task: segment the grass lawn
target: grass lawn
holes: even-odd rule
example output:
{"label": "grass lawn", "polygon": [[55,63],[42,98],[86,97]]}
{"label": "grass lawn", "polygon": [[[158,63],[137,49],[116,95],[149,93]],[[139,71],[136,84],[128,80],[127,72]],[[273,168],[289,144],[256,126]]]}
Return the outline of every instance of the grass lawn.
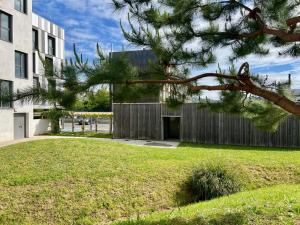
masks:
{"label": "grass lawn", "polygon": [[251,224],[255,225],[260,224],[264,225],[275,224],[281,225],[286,224],[295,225],[298,221],[300,224],[300,185],[284,185],[240,193],[230,196],[210,201],[192,205],[175,210],[161,213],[156,213],[143,219],[115,223],[115,225],[204,225],[208,224],[225,225],[238,225]]}
{"label": "grass lawn", "polygon": [[[300,218],[300,200],[299,196],[300,170],[300,151],[283,151],[276,149],[210,146],[204,146],[183,144],[178,149],[167,149],[129,146],[123,144],[93,140],[77,139],[55,139],[24,143],[0,149],[0,224],[104,224],[128,218],[135,218],[154,212],[163,211],[154,214],[143,221],[124,223],[149,225],[158,224],[204,224],[209,216],[211,224],[224,224],[233,217],[250,224],[285,224],[291,224]],[[228,167],[237,171],[243,184],[244,192],[231,196],[195,205],[184,206],[185,194],[181,188],[182,184],[195,168],[206,163],[221,163]],[[253,215],[260,215],[261,220],[253,221]],[[179,210],[174,209],[179,206],[183,207]],[[267,189],[255,190],[258,188],[271,188]],[[285,184],[288,186],[273,186]],[[176,217],[186,217],[180,220]]]}
{"label": "grass lawn", "polygon": [[112,138],[112,134],[106,133],[87,132],[62,132],[59,134],[46,134],[52,136],[53,136],[76,137],[80,137],[97,138],[110,138],[110,139]]}

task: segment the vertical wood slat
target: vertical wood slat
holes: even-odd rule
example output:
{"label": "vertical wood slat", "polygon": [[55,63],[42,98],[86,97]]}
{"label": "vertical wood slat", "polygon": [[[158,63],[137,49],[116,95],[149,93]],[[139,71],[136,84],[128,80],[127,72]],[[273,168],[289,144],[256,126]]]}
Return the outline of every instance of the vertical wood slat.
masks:
{"label": "vertical wood slat", "polygon": [[199,109],[197,104],[185,104],[179,109],[170,109],[163,104],[139,104],[114,104],[114,138],[120,138],[143,139],[161,140],[162,136],[162,116],[176,116],[181,117],[181,141],[192,142],[196,142],[206,144],[225,144],[236,145],[282,147],[300,147],[300,120],[294,117],[289,117],[281,125],[277,132],[273,133],[269,132],[261,131],[256,128],[246,119],[237,116],[224,113],[214,113],[206,109]]}

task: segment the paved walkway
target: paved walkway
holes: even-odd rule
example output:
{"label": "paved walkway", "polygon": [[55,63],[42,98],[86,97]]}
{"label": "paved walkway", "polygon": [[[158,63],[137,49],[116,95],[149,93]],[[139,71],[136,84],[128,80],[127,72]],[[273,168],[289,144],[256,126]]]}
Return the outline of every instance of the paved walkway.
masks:
{"label": "paved walkway", "polygon": [[0,142],[0,147],[3,147],[15,144],[27,142],[31,141],[40,140],[46,139],[50,139],[52,137],[44,136],[35,136],[37,137],[23,139],[8,141]]}
{"label": "paved walkway", "polygon": [[76,139],[87,139],[101,141],[108,141],[115,142],[132,145],[137,146],[165,148],[177,148],[180,142],[176,141],[151,141],[137,140],[119,139],[91,138],[80,137],[76,137],[48,136],[35,136],[37,137],[23,139],[10,141],[4,142],[0,142],[0,148],[3,147],[15,144],[33,141],[39,140],[54,139],[67,139],[71,138]]}

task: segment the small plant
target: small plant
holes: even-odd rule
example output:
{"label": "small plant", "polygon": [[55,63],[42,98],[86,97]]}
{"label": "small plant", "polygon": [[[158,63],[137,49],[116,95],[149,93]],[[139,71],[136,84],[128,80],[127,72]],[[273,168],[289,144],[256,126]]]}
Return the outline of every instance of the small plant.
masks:
{"label": "small plant", "polygon": [[220,165],[210,165],[199,169],[195,170],[188,180],[186,186],[189,195],[190,195],[192,202],[196,202],[208,200],[215,198],[232,194],[241,191],[241,185],[235,174],[231,171]]}
{"label": "small plant", "polygon": [[60,133],[60,129],[59,120],[61,118],[69,115],[69,113],[68,112],[61,109],[54,108],[52,109],[51,109],[42,113],[43,116],[47,118],[51,121],[51,133],[54,134],[58,134]]}

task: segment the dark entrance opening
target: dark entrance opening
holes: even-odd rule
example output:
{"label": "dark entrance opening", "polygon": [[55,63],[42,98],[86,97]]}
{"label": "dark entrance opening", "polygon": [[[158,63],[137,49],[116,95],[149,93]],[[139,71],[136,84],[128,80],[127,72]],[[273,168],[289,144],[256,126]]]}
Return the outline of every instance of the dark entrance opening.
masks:
{"label": "dark entrance opening", "polygon": [[180,138],[180,117],[165,117],[163,118],[164,126],[164,140],[179,140]]}

